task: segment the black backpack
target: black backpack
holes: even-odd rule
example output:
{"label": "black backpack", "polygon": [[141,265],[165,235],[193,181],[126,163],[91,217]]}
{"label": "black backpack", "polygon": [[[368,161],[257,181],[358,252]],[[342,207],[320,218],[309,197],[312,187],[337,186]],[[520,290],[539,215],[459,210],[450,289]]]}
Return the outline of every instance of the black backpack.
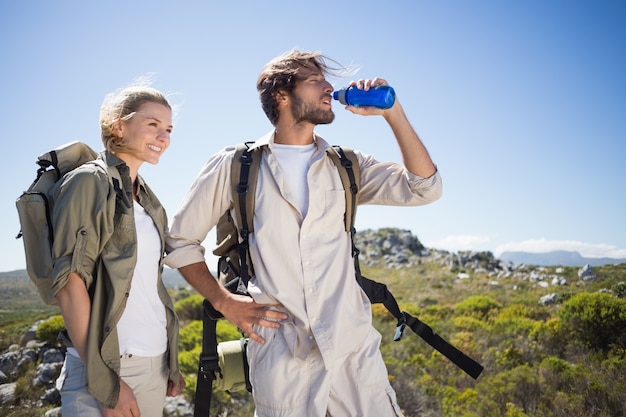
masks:
{"label": "black backpack", "polygon": [[[254,275],[249,255],[248,237],[253,231],[254,198],[262,148],[250,150],[251,141],[237,146],[232,164],[231,180],[237,224],[242,225],[238,231],[229,211],[222,215],[216,227],[217,245],[213,251],[218,258],[218,279],[230,292],[247,295],[248,278]],[[434,348],[476,380],[484,367],[467,356],[438,335],[426,324],[408,313],[401,311],[394,297],[385,285],[364,277],[361,273],[358,259],[359,251],[354,242],[355,229],[354,225],[360,180],[360,174],[358,161],[352,149],[335,146],[327,149],[327,154],[336,165],[345,191],[346,211],[344,218],[346,232],[350,234],[352,242],[352,253],[357,280],[372,304],[382,303],[398,321],[393,341],[400,341],[407,326]],[[244,388],[251,392],[252,388],[248,376],[248,365],[246,355],[247,338],[242,337],[240,341],[217,343],[216,322],[224,316],[205,299],[204,303],[202,352],[200,356],[195,399],[194,417],[208,417],[213,387],[235,392]],[[232,376],[233,371],[240,374]]]}

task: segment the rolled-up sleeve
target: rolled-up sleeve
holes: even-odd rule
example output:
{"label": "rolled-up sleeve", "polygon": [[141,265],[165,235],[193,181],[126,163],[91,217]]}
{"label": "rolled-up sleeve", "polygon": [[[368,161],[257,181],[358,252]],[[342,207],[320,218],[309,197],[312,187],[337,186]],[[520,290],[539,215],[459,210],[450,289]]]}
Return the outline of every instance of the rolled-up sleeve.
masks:
{"label": "rolled-up sleeve", "polygon": [[359,204],[385,205],[396,206],[415,206],[428,204],[440,199],[442,192],[442,180],[438,170],[428,178],[422,178],[410,172],[401,164],[390,162],[379,162],[371,156],[354,151],[360,161],[361,185],[358,196]]}
{"label": "rolled-up sleeve", "polygon": [[436,170],[434,174],[427,178],[420,177],[406,170],[406,174],[408,177],[408,182],[410,187],[414,193],[418,194],[428,202],[433,202],[439,199],[442,194],[442,180],[438,170]]}
{"label": "rolled-up sleeve", "polygon": [[53,262],[53,269],[52,274],[54,278],[52,290],[55,295],[67,282],[70,273],[75,272],[84,280],[87,287],[91,286],[96,262],[108,239],[113,232],[114,224],[113,215],[115,208],[115,194],[110,184],[107,174],[95,167],[84,166],[72,172],[63,180],[55,191],[54,206],[52,213],[52,220],[54,235],[52,250]]}
{"label": "rolled-up sleeve", "polygon": [[234,148],[229,146],[211,158],[204,166],[182,201],[181,205],[172,220],[170,230],[166,237],[166,256],[163,262],[171,268],[175,269],[191,264],[205,261],[205,249],[202,244],[210,230],[216,225],[221,215],[229,209],[232,194],[230,173]]}

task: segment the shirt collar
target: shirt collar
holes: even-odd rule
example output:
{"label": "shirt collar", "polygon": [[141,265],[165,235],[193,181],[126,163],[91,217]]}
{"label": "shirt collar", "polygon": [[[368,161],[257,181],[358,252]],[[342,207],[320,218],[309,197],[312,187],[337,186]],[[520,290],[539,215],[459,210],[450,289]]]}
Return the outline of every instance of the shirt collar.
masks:
{"label": "shirt collar", "polygon": [[[250,147],[251,150],[265,146],[269,146],[274,143],[275,131],[274,129],[263,136],[253,143]],[[314,142],[319,150],[324,151],[331,146],[321,137],[314,132],[313,134],[314,138]]]}

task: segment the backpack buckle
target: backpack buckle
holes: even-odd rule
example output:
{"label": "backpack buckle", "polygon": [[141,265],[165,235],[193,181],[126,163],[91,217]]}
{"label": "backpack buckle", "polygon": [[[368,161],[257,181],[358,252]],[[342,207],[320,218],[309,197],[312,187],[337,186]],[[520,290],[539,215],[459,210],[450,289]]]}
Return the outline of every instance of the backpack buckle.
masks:
{"label": "backpack buckle", "polygon": [[249,189],[249,186],[246,184],[239,183],[237,186],[236,191],[239,195],[243,195],[247,193]]}
{"label": "backpack buckle", "polygon": [[252,161],[252,153],[250,149],[248,148],[247,150],[242,153],[240,157],[240,161],[242,165],[251,165]]}
{"label": "backpack buckle", "polygon": [[219,361],[217,355],[205,354],[202,353],[200,356],[200,365],[199,372],[205,380],[209,380],[214,381],[219,373],[221,377],[221,370],[219,366]]}
{"label": "backpack buckle", "polygon": [[394,337],[393,341],[398,341],[402,338],[404,330],[406,326],[406,317],[404,312],[403,312],[400,318],[399,318]]}

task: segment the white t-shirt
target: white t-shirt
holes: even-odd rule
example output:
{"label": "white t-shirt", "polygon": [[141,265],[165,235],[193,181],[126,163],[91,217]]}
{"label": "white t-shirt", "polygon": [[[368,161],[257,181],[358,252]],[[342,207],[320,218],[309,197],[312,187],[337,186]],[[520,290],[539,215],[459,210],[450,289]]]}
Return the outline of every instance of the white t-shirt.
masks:
{"label": "white t-shirt", "polygon": [[129,296],[126,307],[117,326],[120,349],[120,354],[131,354],[141,356],[152,357],[160,355],[167,350],[166,312],[165,307],[158,295],[157,284],[159,264],[162,249],[159,234],[151,218],[140,204],[136,202],[133,205],[137,236],[137,262],[134,272]]}
{"label": "white t-shirt", "polygon": [[312,155],[315,149],[315,143],[307,145],[295,145],[273,144],[272,151],[281,168],[285,174],[284,177],[287,187],[286,187],[293,202],[300,211],[303,218],[306,217],[309,201],[309,193],[307,179],[307,175]]}

